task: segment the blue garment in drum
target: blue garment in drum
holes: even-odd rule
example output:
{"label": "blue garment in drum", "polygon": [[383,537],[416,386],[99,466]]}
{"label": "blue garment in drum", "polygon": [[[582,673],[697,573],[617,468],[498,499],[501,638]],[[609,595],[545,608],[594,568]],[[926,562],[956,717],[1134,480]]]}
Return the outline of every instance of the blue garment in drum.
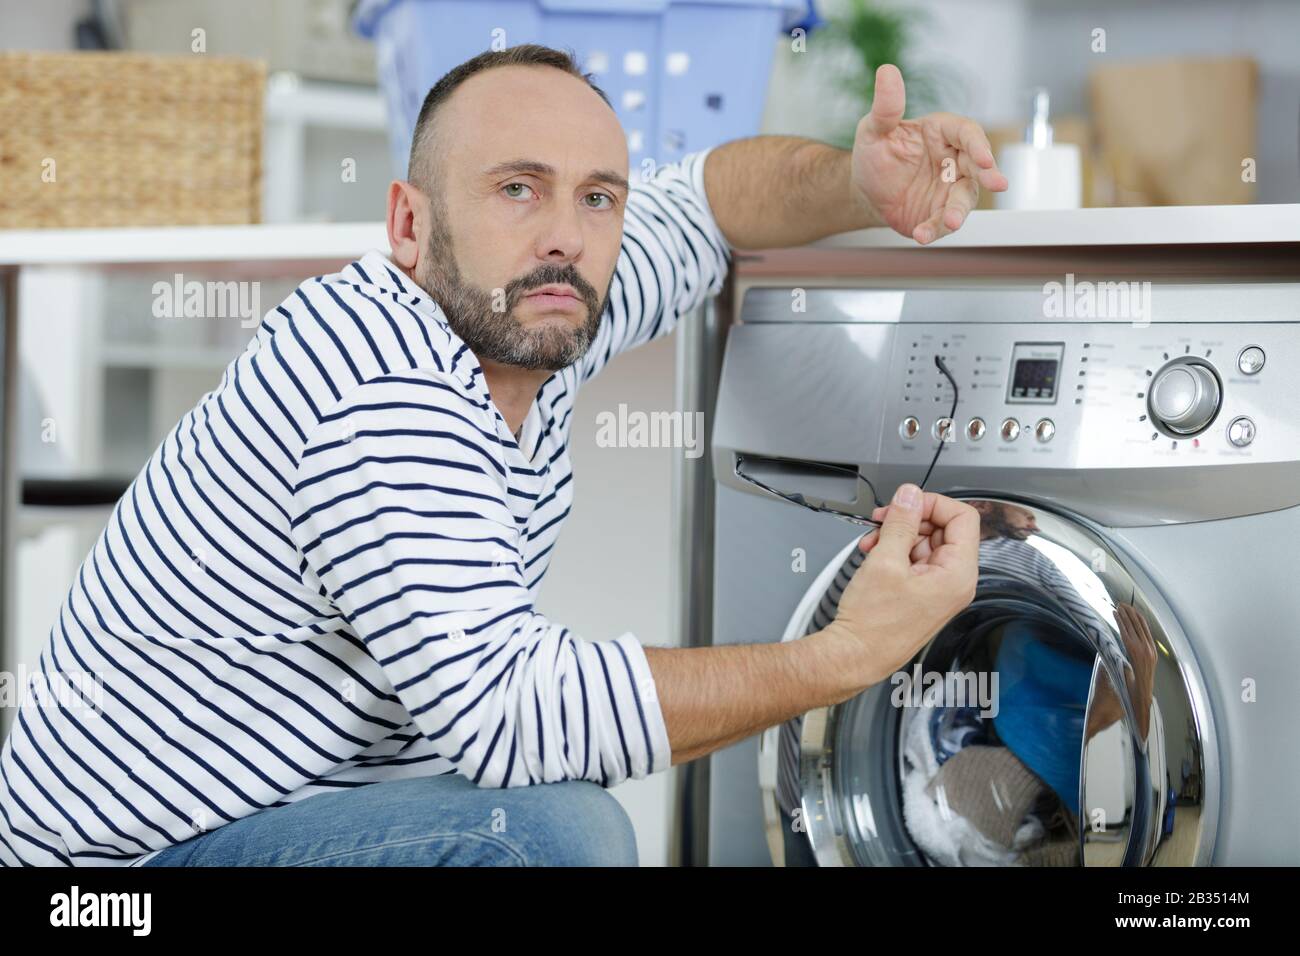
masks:
{"label": "blue garment in drum", "polygon": [[1028,768],[1044,781],[1077,817],[1079,810],[1080,762],[1088,698],[1095,657],[1067,646],[1032,624],[1015,621],[1005,627],[995,663],[999,676],[999,711],[993,722],[998,737]]}

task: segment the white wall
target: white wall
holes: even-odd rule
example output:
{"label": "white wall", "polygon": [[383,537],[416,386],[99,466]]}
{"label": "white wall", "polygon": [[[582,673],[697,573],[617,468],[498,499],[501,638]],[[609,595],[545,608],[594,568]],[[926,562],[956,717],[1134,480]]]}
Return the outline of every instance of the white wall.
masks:
{"label": "white wall", "polygon": [[71,50],[74,45],[73,29],[76,22],[90,13],[90,0],[0,0],[0,50]]}

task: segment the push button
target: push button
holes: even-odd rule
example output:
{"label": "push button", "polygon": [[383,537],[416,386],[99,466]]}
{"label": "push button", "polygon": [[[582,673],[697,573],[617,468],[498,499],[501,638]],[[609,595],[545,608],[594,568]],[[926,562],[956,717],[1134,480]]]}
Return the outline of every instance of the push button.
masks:
{"label": "push button", "polygon": [[1238,368],[1243,374],[1250,375],[1257,374],[1265,365],[1265,354],[1262,348],[1253,345],[1245,348],[1238,354]]}
{"label": "push button", "polygon": [[1234,419],[1228,426],[1227,433],[1230,443],[1237,447],[1246,447],[1252,443],[1256,433],[1256,428],[1253,420],[1248,417],[1241,416]]}
{"label": "push button", "polygon": [[1019,422],[1014,418],[1007,418],[1002,421],[1000,428],[1000,432],[1001,436],[1004,441],[1014,441],[1020,434],[1021,427]]}
{"label": "push button", "polygon": [[919,432],[920,426],[918,419],[912,416],[908,416],[903,419],[899,427],[899,436],[905,440],[910,440],[915,438]]}
{"label": "push button", "polygon": [[984,420],[978,417],[971,419],[968,423],[966,431],[969,439],[973,441],[978,441],[982,439],[986,432],[986,426]]}
{"label": "push button", "polygon": [[1036,439],[1041,443],[1049,442],[1054,436],[1055,432],[1055,427],[1054,422],[1050,419],[1045,418],[1040,420],[1036,423],[1035,430]]}

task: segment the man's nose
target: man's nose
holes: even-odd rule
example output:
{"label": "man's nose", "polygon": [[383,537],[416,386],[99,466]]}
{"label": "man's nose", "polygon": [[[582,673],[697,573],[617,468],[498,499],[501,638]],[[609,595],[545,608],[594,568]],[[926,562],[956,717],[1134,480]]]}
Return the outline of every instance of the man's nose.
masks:
{"label": "man's nose", "polygon": [[574,261],[581,256],[584,244],[579,210],[570,202],[555,203],[547,210],[536,239],[536,256],[541,260],[550,262],[561,261]]}

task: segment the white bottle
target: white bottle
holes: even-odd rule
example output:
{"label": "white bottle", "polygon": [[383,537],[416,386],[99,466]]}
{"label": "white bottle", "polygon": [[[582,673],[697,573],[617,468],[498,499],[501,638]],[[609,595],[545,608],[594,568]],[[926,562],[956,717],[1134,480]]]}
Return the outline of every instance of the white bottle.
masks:
{"label": "white bottle", "polygon": [[1007,144],[999,151],[998,166],[1008,180],[1008,190],[994,194],[995,209],[1072,209],[1081,207],[1081,161],[1078,147],[1073,144],[1054,144],[1052,127],[1048,121],[1049,105],[1049,92],[1041,88],[1035,91],[1033,120],[1026,128],[1024,142]]}

